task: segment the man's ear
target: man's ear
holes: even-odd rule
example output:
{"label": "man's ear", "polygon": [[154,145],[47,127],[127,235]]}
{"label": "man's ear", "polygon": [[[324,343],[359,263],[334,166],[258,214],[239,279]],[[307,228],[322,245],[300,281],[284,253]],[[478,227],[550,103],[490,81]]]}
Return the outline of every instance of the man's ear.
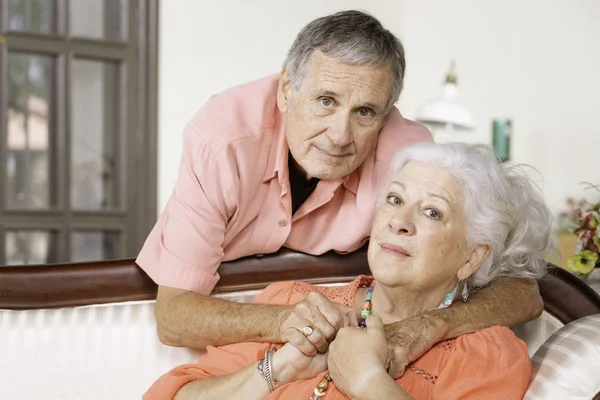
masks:
{"label": "man's ear", "polygon": [[460,268],[457,273],[457,278],[461,281],[468,278],[470,276],[477,270],[485,259],[489,254],[491,250],[490,246],[487,244],[479,244],[472,250],[468,258],[464,264]]}
{"label": "man's ear", "polygon": [[292,86],[290,75],[285,66],[281,71],[277,91],[277,104],[279,109],[281,113],[286,114],[288,110]]}

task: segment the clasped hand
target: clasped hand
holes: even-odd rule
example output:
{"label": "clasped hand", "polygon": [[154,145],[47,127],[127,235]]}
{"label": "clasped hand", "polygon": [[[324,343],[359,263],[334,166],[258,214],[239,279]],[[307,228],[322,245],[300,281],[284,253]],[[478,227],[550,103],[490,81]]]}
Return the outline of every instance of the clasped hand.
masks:
{"label": "clasped hand", "polygon": [[277,372],[277,366],[281,366],[280,379],[285,383],[296,380],[311,378],[328,369],[329,373],[338,389],[349,395],[353,393],[360,393],[367,387],[370,377],[374,374],[388,374],[385,370],[388,348],[383,326],[381,319],[372,315],[367,320],[367,328],[359,328],[355,326],[344,327],[338,331],[336,336],[329,346],[329,351],[325,354],[318,353],[314,356],[307,356],[297,349],[290,343],[285,344],[274,356],[275,369]]}
{"label": "clasped hand", "polygon": [[[290,343],[306,356],[314,356],[318,353],[326,353],[331,342],[336,337],[336,333],[343,327],[358,325],[357,314],[353,308],[331,301],[325,296],[318,292],[312,292],[299,303],[289,307],[289,312],[279,327],[279,337],[283,343]],[[310,334],[303,333],[303,328],[309,327]]]}

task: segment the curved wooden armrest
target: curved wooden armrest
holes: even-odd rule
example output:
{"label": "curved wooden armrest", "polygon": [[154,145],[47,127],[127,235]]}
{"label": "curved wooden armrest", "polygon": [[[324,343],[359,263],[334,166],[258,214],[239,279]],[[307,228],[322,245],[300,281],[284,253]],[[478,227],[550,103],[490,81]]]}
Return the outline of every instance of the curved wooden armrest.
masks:
{"label": "curved wooden armrest", "polygon": [[[134,258],[109,261],[16,267],[0,267],[0,308],[9,309],[26,309],[68,307],[126,301],[149,300],[156,298],[157,286],[135,262]],[[315,283],[329,283],[350,281],[360,274],[369,274],[365,251],[359,251],[344,256],[332,252],[319,256],[313,256],[284,249],[277,253],[258,257],[254,256],[222,263],[219,269],[220,280],[212,293],[225,293],[243,290],[261,289],[274,282],[286,280],[299,280]]]}

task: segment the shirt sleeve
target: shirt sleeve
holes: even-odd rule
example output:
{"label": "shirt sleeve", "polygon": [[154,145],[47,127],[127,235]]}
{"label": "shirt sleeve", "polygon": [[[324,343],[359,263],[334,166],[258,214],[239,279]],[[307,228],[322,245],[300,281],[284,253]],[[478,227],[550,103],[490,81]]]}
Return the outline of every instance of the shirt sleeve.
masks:
{"label": "shirt sleeve", "polygon": [[205,142],[206,134],[196,122],[190,122],[185,129],[182,158],[175,187],[169,201],[144,245],[136,261],[139,266],[159,285],[188,290],[208,296],[220,278],[217,271],[224,254],[223,248],[227,223],[237,208],[237,198],[234,182],[236,163],[228,159],[226,154],[215,154]]}
{"label": "shirt sleeve", "polygon": [[447,361],[437,379],[433,393],[433,399],[522,399],[526,391],[531,378],[532,368],[525,343],[518,339],[510,329],[497,326],[459,337],[456,342],[456,349]]}

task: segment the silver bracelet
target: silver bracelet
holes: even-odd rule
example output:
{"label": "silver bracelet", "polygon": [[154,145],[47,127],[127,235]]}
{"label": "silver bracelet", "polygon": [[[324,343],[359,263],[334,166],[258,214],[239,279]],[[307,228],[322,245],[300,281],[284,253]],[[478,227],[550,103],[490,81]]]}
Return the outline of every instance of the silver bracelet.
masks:
{"label": "silver bracelet", "polygon": [[272,360],[273,354],[275,350],[274,348],[269,348],[266,352],[263,358],[257,362],[257,368],[261,376],[266,380],[269,390],[269,392],[273,392],[276,388],[276,379],[273,378],[272,364]]}

